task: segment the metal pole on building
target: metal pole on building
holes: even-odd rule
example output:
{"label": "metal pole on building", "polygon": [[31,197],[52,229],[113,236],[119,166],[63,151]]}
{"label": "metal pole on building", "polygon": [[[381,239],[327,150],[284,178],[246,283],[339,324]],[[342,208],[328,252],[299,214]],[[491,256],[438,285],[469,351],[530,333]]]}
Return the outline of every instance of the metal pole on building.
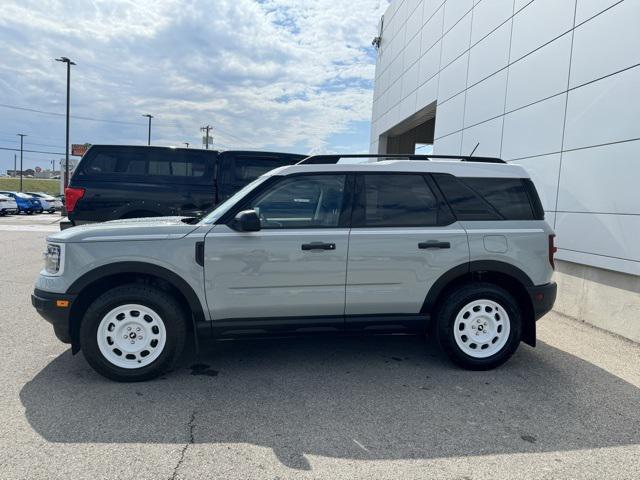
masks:
{"label": "metal pole on building", "polygon": [[188,142],[183,142],[187,149],[188,148],[189,148],[190,143]]}
{"label": "metal pole on building", "polygon": [[66,137],[65,160],[64,187],[67,188],[69,181],[69,142],[70,120],[70,74],[71,66],[76,64],[67,57],[61,57],[54,60],[56,60],[67,64],[67,88],[66,111]]}
{"label": "metal pole on building", "polygon": [[150,145],[151,133],[151,120],[153,117],[152,115],[148,114],[144,114],[143,117],[148,117],[148,145]]}
{"label": "metal pole on building", "polygon": [[28,135],[24,134],[16,134],[21,137],[20,138],[20,178],[19,191],[22,192],[23,188],[23,138]]}

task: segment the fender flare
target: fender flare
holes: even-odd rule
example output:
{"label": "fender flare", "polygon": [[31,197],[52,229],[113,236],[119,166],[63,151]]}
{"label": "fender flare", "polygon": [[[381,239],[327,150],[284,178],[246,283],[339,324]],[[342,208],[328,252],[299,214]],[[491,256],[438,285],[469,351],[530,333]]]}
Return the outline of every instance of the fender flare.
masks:
{"label": "fender flare", "polygon": [[[529,276],[519,268],[504,262],[493,260],[482,260],[469,262],[455,266],[440,276],[432,286],[429,291],[422,306],[421,313],[426,314],[430,316],[435,307],[440,296],[451,283],[471,273],[480,272],[495,272],[507,275],[515,280],[524,290],[535,285]],[[536,345],[536,331],[535,318],[528,313],[533,313],[533,306],[531,305],[531,312],[525,312],[525,322],[523,326],[523,334],[522,341],[532,346]]]}
{"label": "fender flare", "polygon": [[198,297],[192,287],[183,279],[178,275],[164,267],[149,263],[144,262],[124,261],[101,266],[89,271],[74,281],[68,289],[66,293],[72,295],[77,295],[89,285],[102,278],[113,275],[124,273],[153,275],[166,281],[179,291],[185,298],[196,319],[201,320],[205,319],[203,307]]}
{"label": "fender flare", "polygon": [[[142,274],[151,275],[162,279],[178,290],[186,300],[192,314],[192,324],[196,351],[199,351],[199,336],[209,337],[211,328],[210,322],[206,322],[205,310],[193,288],[180,276],[164,267],[149,263],[132,261],[124,261],[100,266],[87,272],[73,282],[65,292],[69,295],[79,296],[86,287],[103,278],[118,274]],[[78,337],[79,329],[79,322],[71,319],[70,332],[72,340],[72,354],[77,353],[80,349]]]}

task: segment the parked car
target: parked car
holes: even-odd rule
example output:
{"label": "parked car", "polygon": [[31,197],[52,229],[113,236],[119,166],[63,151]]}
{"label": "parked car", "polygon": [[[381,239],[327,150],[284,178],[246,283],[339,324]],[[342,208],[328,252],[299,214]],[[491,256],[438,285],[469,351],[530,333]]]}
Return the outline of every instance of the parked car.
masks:
{"label": "parked car", "polygon": [[72,226],[118,219],[165,216],[171,215],[200,216],[262,174],[276,167],[299,162],[305,156],[285,153],[237,151],[222,152],[196,149],[138,146],[94,145],[85,153],[76,169],[65,192],[68,218],[61,223],[62,229]]}
{"label": "parked car", "polygon": [[363,164],[335,164],[341,156],[323,157],[320,165],[312,157],[298,165],[282,167],[266,173],[236,193],[195,225],[176,217],[123,220],[65,230],[48,237],[44,268],[37,280],[31,302],[63,342],[71,343],[73,354],[81,350],[89,363],[100,374],[118,381],[137,381],[152,378],[171,368],[183,350],[188,329],[195,332],[196,344],[211,338],[320,332],[405,333],[434,333],[443,349],[456,364],[477,371],[502,365],[516,350],[521,341],[536,346],[536,320],[550,310],[556,297],[556,284],[551,281],[554,265],[554,232],[544,220],[544,212],[534,186],[523,167],[493,159],[465,157],[463,162],[398,160]]}
{"label": "parked car", "polygon": [[0,215],[4,216],[4,215],[17,213],[18,209],[16,201],[10,196],[4,194],[0,194]]}
{"label": "parked car", "polygon": [[44,192],[28,192],[26,193],[38,199],[44,211],[46,211],[51,214],[62,209],[62,202],[58,199]]}
{"label": "parked car", "polygon": [[14,199],[17,205],[18,210],[17,213],[23,212],[29,215],[36,213],[40,213],[43,211],[42,206],[38,200],[32,196],[25,193],[12,191],[0,191],[0,194],[8,196]]}

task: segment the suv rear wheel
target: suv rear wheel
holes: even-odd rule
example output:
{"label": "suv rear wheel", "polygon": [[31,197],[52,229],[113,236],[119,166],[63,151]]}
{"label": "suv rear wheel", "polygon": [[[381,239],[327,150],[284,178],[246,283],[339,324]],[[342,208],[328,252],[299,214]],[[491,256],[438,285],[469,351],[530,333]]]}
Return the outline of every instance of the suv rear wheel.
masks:
{"label": "suv rear wheel", "polygon": [[487,283],[476,283],[462,286],[451,292],[436,313],[436,332],[438,341],[442,349],[456,364],[471,370],[484,370],[494,368],[505,362],[516,351],[521,339],[522,313],[515,299],[505,290],[493,284]]}
{"label": "suv rear wheel", "polygon": [[170,296],[153,287],[136,284],[130,284],[113,288],[96,299],[89,307],[82,321],[80,333],[80,344],[85,357],[90,365],[100,374],[112,380],[130,382],[149,380],[158,376],[172,368],[183,350],[186,333],[186,324],[183,312],[177,302]]}

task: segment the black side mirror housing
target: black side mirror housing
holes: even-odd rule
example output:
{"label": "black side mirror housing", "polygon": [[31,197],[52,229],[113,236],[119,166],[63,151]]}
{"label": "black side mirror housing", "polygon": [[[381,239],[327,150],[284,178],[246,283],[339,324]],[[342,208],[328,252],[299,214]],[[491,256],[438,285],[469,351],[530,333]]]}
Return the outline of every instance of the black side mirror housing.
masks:
{"label": "black side mirror housing", "polygon": [[261,228],[261,224],[260,219],[257,213],[253,210],[246,210],[238,213],[235,217],[231,225],[235,230],[239,231],[248,232],[259,231]]}

